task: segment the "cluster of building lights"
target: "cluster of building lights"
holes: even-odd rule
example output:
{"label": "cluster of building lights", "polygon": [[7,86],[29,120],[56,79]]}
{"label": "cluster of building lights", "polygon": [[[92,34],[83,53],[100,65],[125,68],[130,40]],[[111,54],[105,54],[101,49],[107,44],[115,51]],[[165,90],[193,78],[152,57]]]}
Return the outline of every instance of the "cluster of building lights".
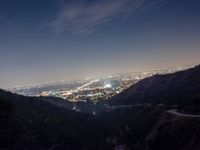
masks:
{"label": "cluster of building lights", "polygon": [[117,74],[113,76],[110,76],[104,77],[100,79],[94,79],[88,80],[82,84],[81,84],[75,88],[66,88],[62,86],[58,86],[58,88],[52,88],[51,90],[51,86],[45,86],[49,90],[43,90],[43,88],[33,88],[17,89],[11,90],[12,92],[28,96],[49,96],[60,97],[69,101],[92,101],[96,102],[97,101],[110,99],[112,97],[116,95],[122,91],[126,89],[132,85],[145,78],[148,77],[152,76],[156,74],[166,74],[175,72],[180,70],[187,69],[185,68],[177,68],[175,69],[170,69],[160,70],[148,71],[133,73],[129,73]]}

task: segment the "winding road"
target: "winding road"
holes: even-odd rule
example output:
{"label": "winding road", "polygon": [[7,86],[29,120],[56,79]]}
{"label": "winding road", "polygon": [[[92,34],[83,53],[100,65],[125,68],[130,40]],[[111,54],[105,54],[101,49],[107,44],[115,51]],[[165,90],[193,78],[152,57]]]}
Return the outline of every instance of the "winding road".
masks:
{"label": "winding road", "polygon": [[187,114],[183,113],[177,112],[178,111],[174,109],[172,110],[168,110],[167,112],[174,115],[181,117],[194,118],[200,118],[200,115]]}

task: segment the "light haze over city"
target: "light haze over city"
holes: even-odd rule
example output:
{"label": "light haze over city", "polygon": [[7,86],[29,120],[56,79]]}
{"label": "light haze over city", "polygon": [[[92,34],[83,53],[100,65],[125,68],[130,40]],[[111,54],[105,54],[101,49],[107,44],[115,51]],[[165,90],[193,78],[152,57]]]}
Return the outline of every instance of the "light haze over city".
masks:
{"label": "light haze over city", "polygon": [[36,0],[32,1],[22,0],[0,0],[0,87],[3,88],[11,86],[32,84],[39,83],[45,83],[62,80],[69,80],[87,77],[92,77],[123,72],[129,72],[156,69],[198,64],[200,56],[200,27],[200,12],[199,8],[200,2],[197,0],[42,0],[44,1]]}

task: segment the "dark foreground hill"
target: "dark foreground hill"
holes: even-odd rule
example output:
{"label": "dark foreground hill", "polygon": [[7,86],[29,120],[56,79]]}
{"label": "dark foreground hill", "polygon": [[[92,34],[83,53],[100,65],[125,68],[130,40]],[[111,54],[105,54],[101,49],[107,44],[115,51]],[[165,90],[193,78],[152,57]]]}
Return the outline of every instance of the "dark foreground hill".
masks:
{"label": "dark foreground hill", "polygon": [[[198,111],[199,89],[199,74],[200,66],[189,70],[169,75],[159,76],[155,76],[144,80],[122,93],[112,101],[112,105],[116,104],[120,105],[141,103],[145,105],[136,105],[129,107],[117,107],[107,112],[103,112],[98,116],[89,115],[67,110],[68,106],[71,108],[70,104],[66,107],[58,107],[61,103],[56,101],[57,99],[40,98],[20,96],[12,93],[0,90],[0,149],[3,150],[192,150],[200,150],[200,118],[187,117],[174,115],[168,111],[174,104],[179,105],[185,109]],[[156,105],[160,103],[169,105]],[[147,103],[154,103],[155,105],[150,105]]]}
{"label": "dark foreground hill", "polygon": [[200,65],[193,68],[183,71],[181,71],[176,73],[164,75],[156,75],[145,79],[134,85],[121,93],[112,99],[110,104],[113,105],[122,105],[137,104],[146,103],[159,104],[178,105],[183,108],[197,112],[200,112]]}
{"label": "dark foreground hill", "polygon": [[[95,118],[91,115],[83,114],[68,110],[63,107],[59,107],[43,101],[39,98],[31,98],[17,95],[7,92],[0,90],[0,149],[11,150],[37,150],[50,149],[54,147],[65,147],[64,149],[74,150],[87,149],[99,149],[98,147],[102,146],[106,149],[107,145],[104,145],[105,139],[103,136],[103,131],[97,129],[96,127],[98,127]],[[98,124],[101,128],[100,122]]]}
{"label": "dark foreground hill", "polygon": [[56,107],[50,104],[27,98],[26,100],[18,100],[17,105],[12,101],[1,98],[0,101],[0,149],[3,150],[136,150],[192,150],[200,150],[200,119],[194,118],[190,118],[178,117],[172,114],[166,112],[167,108],[163,107],[147,106],[142,106],[125,109],[116,109],[108,113],[104,113],[97,117],[65,110],[64,108]]}

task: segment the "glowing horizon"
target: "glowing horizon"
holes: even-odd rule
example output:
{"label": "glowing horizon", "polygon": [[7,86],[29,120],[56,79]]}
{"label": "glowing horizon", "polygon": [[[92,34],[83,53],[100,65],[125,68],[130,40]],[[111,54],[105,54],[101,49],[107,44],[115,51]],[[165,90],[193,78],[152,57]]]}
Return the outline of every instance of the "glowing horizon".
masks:
{"label": "glowing horizon", "polygon": [[200,3],[196,0],[185,1],[177,0],[112,0],[46,0],[42,1],[36,0],[32,1],[20,0],[19,1],[13,0],[0,0],[0,71],[0,87],[3,88],[18,85],[25,85],[63,80],[72,80],[89,76],[94,77],[123,72],[129,72],[156,69],[188,65],[199,64],[200,52]]}

